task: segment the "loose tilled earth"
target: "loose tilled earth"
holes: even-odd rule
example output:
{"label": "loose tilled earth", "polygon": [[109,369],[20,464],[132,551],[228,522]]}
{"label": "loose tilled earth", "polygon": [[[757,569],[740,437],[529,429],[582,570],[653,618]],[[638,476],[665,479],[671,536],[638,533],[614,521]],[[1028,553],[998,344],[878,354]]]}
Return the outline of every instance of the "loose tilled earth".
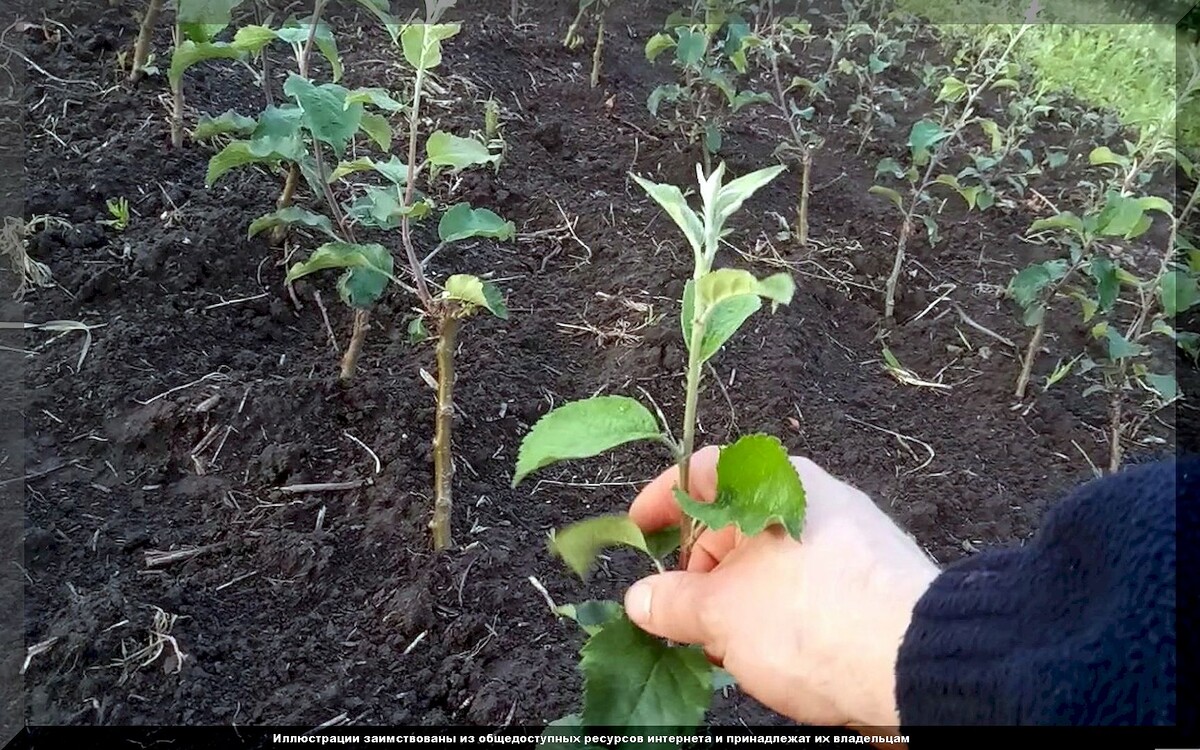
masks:
{"label": "loose tilled earth", "polygon": [[[545,470],[515,491],[510,484],[519,439],[553,404],[603,391],[652,398],[676,424],[682,411],[678,301],[691,262],[673,226],[626,176],[630,170],[660,181],[693,184],[695,157],[645,112],[645,96],[670,73],[645,61],[641,48],[672,8],[668,2],[614,3],[600,89],[589,89],[590,45],[571,53],[559,43],[575,2],[540,0],[515,29],[503,8],[454,10],[465,31],[449,42],[430,116],[459,134],[482,127],[482,100],[492,93],[502,102],[508,154],[498,175],[476,171],[442,185],[439,197],[495,208],[520,227],[516,243],[476,242],[438,255],[432,272],[490,273],[509,297],[511,321],[473,320],[460,339],[454,551],[431,555],[428,536],[433,396],[419,370],[433,371],[431,347],[407,343],[408,300],[394,292],[375,317],[358,378],[347,388],[336,383],[337,360],[313,294],[320,291],[340,345],[349,337],[350,313],[338,302],[332,275],[284,289],[283,250],[245,237],[248,221],[272,208],[280,181],[262,171],[240,169],[209,190],[203,186],[210,145],[170,148],[162,77],[129,87],[115,67],[137,33],[130,9],[50,3],[29,27],[8,30],[5,42],[27,54],[25,212],[68,220],[33,237],[30,254],[51,266],[56,284],[6,308],[6,320],[78,320],[97,327],[80,369],[81,334],[26,333],[26,473],[47,472],[26,483],[26,644],[59,639],[32,659],[24,677],[33,724],[319,724],[339,717],[360,724],[543,724],[575,709],[581,683],[575,668],[581,637],[572,623],[556,620],[528,577],[535,576],[559,602],[618,595],[646,566],[634,556],[616,553],[588,585],[575,580],[545,549],[548,530],[592,514],[619,511],[669,459],[655,450],[621,449],[613,457]],[[793,305],[757,316],[714,363],[700,401],[704,442],[765,430],[870,494],[941,563],[1029,537],[1049,503],[1107,459],[1105,401],[1083,398],[1077,380],[1040,390],[1058,357],[1085,345],[1069,319],[1057,325],[1035,371],[1036,399],[1014,404],[1015,351],[963,323],[951,302],[982,325],[1021,344],[1027,339],[1010,302],[997,294],[1015,269],[1044,255],[1017,235],[1049,209],[1037,202],[942,220],[944,241],[933,251],[920,239],[887,344],[906,368],[949,389],[904,386],[883,370],[877,322],[898,223],[887,204],[867,194],[876,161],[895,150],[930,100],[915,94],[891,131],[856,156],[857,135],[841,125],[851,95],[835,91],[836,103],[817,105],[830,145],[815,160],[811,248],[778,239],[779,215],[791,217],[797,178],[783,177],[747,204],[732,242],[753,257],[728,253],[721,262],[767,273],[789,264],[799,284]],[[382,32],[346,5],[327,14],[344,50],[347,85],[404,86],[403,66]],[[257,112],[263,100],[247,71],[229,63],[193,67],[187,79],[189,113]],[[728,134],[726,159],[735,174],[767,165],[784,124],[762,108],[742,116]],[[781,719],[733,691],[714,705],[713,722],[771,723]],[[1042,130],[1032,143],[1086,155],[1099,136]],[[1035,180],[1037,191],[1066,208],[1078,175],[1060,171]],[[107,197],[128,197],[134,218],[124,233],[101,226]],[[359,490],[283,495],[281,485],[368,480]],[[1170,412],[1137,433],[1175,444]],[[196,548],[203,554],[152,568],[146,554]],[[168,17],[155,42],[160,61],[169,51]],[[805,53],[812,70],[824,69],[821,43]],[[144,667],[140,650],[158,641],[162,654]]]}

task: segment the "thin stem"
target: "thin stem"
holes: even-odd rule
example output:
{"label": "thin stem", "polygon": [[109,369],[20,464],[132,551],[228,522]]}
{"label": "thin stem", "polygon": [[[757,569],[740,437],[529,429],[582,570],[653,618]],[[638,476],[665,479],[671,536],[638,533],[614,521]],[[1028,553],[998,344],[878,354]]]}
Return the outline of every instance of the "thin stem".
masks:
{"label": "thin stem", "polygon": [[[411,209],[417,172],[417,143],[421,97],[425,71],[423,66],[418,66],[414,83],[413,101],[409,118],[409,141],[407,182],[404,200],[405,209]],[[418,257],[412,241],[409,216],[406,212],[401,221],[402,239],[408,263],[415,282],[419,298],[426,309],[432,311],[434,305],[432,296],[429,291],[421,261]]]}
{"label": "thin stem", "polygon": [[599,85],[604,45],[605,23],[605,17],[601,7],[595,49],[593,55],[593,63],[590,82],[593,89]]}
{"label": "thin stem", "polygon": [[451,546],[452,481],[454,472],[451,439],[454,407],[453,402],[453,390],[455,378],[454,363],[454,354],[460,322],[454,310],[447,310],[442,317],[437,352],[438,382],[434,447],[435,497],[433,516],[430,525],[435,550],[442,550]]}
{"label": "thin stem", "polygon": [[[693,319],[686,382],[686,395],[682,443],[680,447],[678,459],[679,489],[685,493],[690,493],[690,461],[695,448],[695,434],[697,418],[699,386],[702,375],[700,355],[707,321],[705,311],[698,309]],[[699,525],[692,519],[688,519],[681,525],[680,538],[680,568],[686,571],[691,550],[699,533]]]}
{"label": "thin stem", "polygon": [[349,345],[342,358],[340,378],[344,383],[353,379],[369,327],[370,315],[370,310],[357,309],[355,312],[352,335]]}
{"label": "thin stem", "polygon": [[809,233],[808,210],[810,187],[810,176],[812,159],[810,150],[806,147],[802,155],[802,168],[798,215],[798,238],[801,246],[807,246]]}
{"label": "thin stem", "polygon": [[1024,399],[1031,373],[1033,364],[1042,341],[1045,329],[1044,312],[1043,319],[1035,328],[1027,348],[1022,367],[1015,390],[1016,399]]}
{"label": "thin stem", "polygon": [[1117,389],[1113,392],[1110,407],[1110,444],[1109,467],[1110,474],[1119,471],[1122,459],[1121,439],[1123,430],[1121,421],[1122,417],[1122,393],[1118,385]]}
{"label": "thin stem", "polygon": [[131,83],[136,83],[144,73],[144,67],[148,59],[152,38],[162,7],[162,0],[149,0],[144,18],[140,27],[135,47],[129,79]]}
{"label": "thin stem", "polygon": [[347,221],[336,199],[328,179],[326,166],[323,157],[323,151],[319,141],[314,140],[314,158],[318,180],[321,184],[323,195],[337,224],[341,231],[344,238],[352,243],[356,242],[352,228]]}
{"label": "thin stem", "polygon": [[[298,75],[303,78],[308,78],[309,63],[317,29],[317,23],[327,0],[315,0],[310,27],[304,45],[296,56]],[[294,193],[299,181],[299,167],[295,164],[290,164],[288,173],[283,190],[277,203],[277,208],[282,209],[291,206],[294,198]],[[264,84],[269,103],[270,99],[269,79],[267,72],[267,65],[266,48],[263,52],[264,70]],[[272,234],[272,239],[277,242],[281,242],[287,230],[282,226],[275,229]]]}
{"label": "thin stem", "polygon": [[[171,138],[172,146],[177,149],[182,146],[183,136],[182,118],[184,105],[183,98],[183,84],[182,77],[171,86],[172,100],[171,127]],[[173,41],[177,47],[182,37],[182,32],[177,22],[173,34]]]}

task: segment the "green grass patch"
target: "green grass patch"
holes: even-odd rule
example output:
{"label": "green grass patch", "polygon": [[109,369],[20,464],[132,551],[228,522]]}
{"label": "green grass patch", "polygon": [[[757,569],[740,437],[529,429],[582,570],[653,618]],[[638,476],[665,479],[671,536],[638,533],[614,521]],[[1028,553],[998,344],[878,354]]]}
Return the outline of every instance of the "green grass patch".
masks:
{"label": "green grass patch", "polygon": [[[1176,122],[1179,53],[1182,46],[1195,45],[1194,33],[1180,33],[1174,24],[1188,9],[1185,4],[1167,0],[1151,11],[1143,5],[1119,6],[1092,1],[1068,0],[1038,11],[1037,22],[1024,36],[1016,51],[1018,59],[1054,90],[1071,95],[1085,105],[1114,112],[1124,124],[1138,131],[1152,124],[1174,131]],[[1026,18],[1028,1],[984,2],[977,0],[896,0],[899,7],[930,22],[953,37],[988,23],[1021,24]],[[1200,99],[1192,99],[1178,113],[1180,146],[1192,152],[1200,149]]]}

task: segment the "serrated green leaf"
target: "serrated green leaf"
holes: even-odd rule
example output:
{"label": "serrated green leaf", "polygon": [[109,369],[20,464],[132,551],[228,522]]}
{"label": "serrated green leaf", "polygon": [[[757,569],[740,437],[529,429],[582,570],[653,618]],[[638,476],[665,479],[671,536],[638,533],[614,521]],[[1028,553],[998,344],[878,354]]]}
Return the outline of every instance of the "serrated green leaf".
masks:
{"label": "serrated green leaf", "polygon": [[389,251],[380,244],[355,244],[338,241],[327,243],[317,248],[306,262],[294,264],[287,274],[286,281],[290,282],[319,271],[330,269],[347,269],[338,280],[339,295],[346,304],[359,309],[369,308],[381,297],[389,280],[393,278],[393,260]]}
{"label": "serrated green leaf", "polygon": [[677,43],[675,47],[676,61],[685,66],[696,66],[704,58],[709,38],[701,31],[686,28],[682,28],[677,31]]}
{"label": "serrated green leaf", "polygon": [[205,42],[197,43],[190,40],[185,40],[176,47],[172,55],[171,63],[168,72],[168,80],[173,88],[179,85],[186,70],[190,67],[203,61],[219,59],[238,59],[243,53],[228,43],[218,42]]}
{"label": "serrated green leaf", "polygon": [[1105,204],[1097,220],[1097,232],[1103,236],[1122,236],[1126,239],[1131,239],[1143,233],[1149,226],[1144,208],[1139,200],[1111,191],[1107,196]]}
{"label": "serrated green leaf", "polygon": [[675,39],[668,34],[660,32],[656,34],[648,40],[645,46],[645,54],[648,61],[653,62],[664,51],[672,48],[676,46]]}
{"label": "serrated green leaf", "polygon": [[632,179],[653,199],[661,206],[681,230],[695,253],[699,256],[703,251],[704,226],[700,218],[689,206],[681,190],[674,185],[654,183],[632,174]]}
{"label": "serrated green leaf", "polygon": [[435,131],[426,142],[426,149],[430,163],[434,165],[459,170],[471,166],[488,163],[497,163],[500,157],[491,154],[486,145],[475,139],[456,136],[443,131]]}
{"label": "serrated green leaf", "polygon": [[508,317],[508,311],[501,293],[494,284],[482,280],[475,276],[464,274],[456,274],[451,276],[446,280],[444,293],[445,297],[485,308],[495,316],[506,321]]}
{"label": "serrated green leaf", "polygon": [[711,702],[714,669],[700,648],[669,645],[634,625],[627,617],[622,616],[606,624],[582,649],[580,667],[585,681],[582,718],[583,725],[589,727],[651,727],[665,734],[690,734],[701,722]]}
{"label": "serrated green leaf", "polygon": [[1196,305],[1200,300],[1200,288],[1198,288],[1196,277],[1188,273],[1173,269],[1162,276],[1159,287],[1159,295],[1164,317],[1172,318]]}
{"label": "serrated green leaf", "polygon": [[662,437],[660,428],[653,414],[637,401],[629,397],[608,395],[568,403],[553,410],[541,418],[523,439],[519,451],[512,486],[516,487],[525,477],[534,471],[564,460],[590,458],[606,451],[634,441],[658,439]]}
{"label": "serrated green leaf", "polygon": [[878,195],[891,201],[899,210],[903,211],[903,199],[899,193],[894,189],[883,186],[873,185],[867,190],[871,194]]}
{"label": "serrated green leaf", "polygon": [[346,97],[347,103],[370,104],[376,108],[390,112],[402,112],[405,108],[403,104],[395,99],[384,89],[376,87],[366,87],[351,90]]}
{"label": "serrated green leaf", "polygon": [[[414,221],[424,218],[430,211],[429,203],[416,200],[412,206],[405,206],[401,186],[396,183],[385,187],[367,186],[364,195],[354,201],[348,211],[350,216],[362,223],[382,229],[394,229],[399,227],[405,215]],[[380,164],[376,163],[374,167],[378,170]]]}
{"label": "serrated green leaf", "polygon": [[392,127],[387,118],[376,113],[364,112],[361,116],[360,127],[382,151],[390,151],[392,142]]}
{"label": "serrated green leaf", "polygon": [[590,600],[575,604],[569,604],[561,605],[555,608],[555,613],[574,621],[589,635],[593,635],[601,630],[603,626],[615,619],[622,616],[624,612],[622,605],[617,602],[609,600]]}
{"label": "serrated green leaf", "polygon": [[1101,165],[1113,165],[1123,167],[1129,166],[1129,162],[1128,157],[1119,156],[1106,146],[1100,146],[1093,149],[1089,154],[1088,158],[1089,164],[1094,166]]}
{"label": "serrated green leaf", "polygon": [[301,110],[301,121],[316,140],[329,144],[339,157],[360,127],[364,112],[363,104],[346,102],[348,90],[337,84],[328,83],[317,85],[295,74],[290,74],[284,85],[284,92],[295,99]]}
{"label": "serrated green leaf", "polygon": [[725,268],[710,272],[701,277],[696,284],[696,302],[702,310],[716,306],[734,297],[749,295],[764,297],[780,304],[789,304],[794,293],[794,282],[787,273],[776,274],[761,282],[750,272],[738,269]]}
{"label": "serrated green leaf", "polygon": [[247,136],[254,132],[257,126],[257,121],[251,117],[242,116],[231,109],[216,117],[201,115],[193,132],[193,137],[200,141],[207,140],[220,135],[235,134],[241,136]]}
{"label": "serrated green leaf", "polygon": [[323,234],[336,241],[342,240],[334,230],[331,220],[325,216],[297,206],[290,206],[270,213],[255,219],[250,225],[247,237],[252,238],[266,230],[281,226],[301,225],[320,230]]}
{"label": "serrated green leaf", "polygon": [[743,437],[733,444],[722,448],[717,463],[717,494],[712,503],[697,502],[678,489],[674,493],[684,512],[715,530],[733,525],[750,537],[775,524],[782,525],[789,535],[799,540],[803,529],[806,504],[805,491],[798,474],[781,442],[773,436],[758,434]]}
{"label": "serrated green leaf", "polygon": [[512,239],[515,235],[515,223],[505,220],[494,212],[486,208],[474,209],[467,203],[460,203],[453,206],[442,215],[438,228],[439,237],[442,242],[452,242],[475,237],[485,237],[503,241]]}
{"label": "serrated green leaf", "polygon": [[551,533],[549,544],[551,552],[562,559],[572,571],[582,579],[586,579],[593,567],[597,556],[607,548],[625,546],[650,554],[642,531],[626,514],[595,517],[574,523]]}
{"label": "serrated green leaf", "polygon": [[432,24],[418,22],[406,25],[400,32],[399,36],[405,60],[415,69],[431,70],[441,64],[441,42],[454,36],[460,32],[461,25],[457,23]]}

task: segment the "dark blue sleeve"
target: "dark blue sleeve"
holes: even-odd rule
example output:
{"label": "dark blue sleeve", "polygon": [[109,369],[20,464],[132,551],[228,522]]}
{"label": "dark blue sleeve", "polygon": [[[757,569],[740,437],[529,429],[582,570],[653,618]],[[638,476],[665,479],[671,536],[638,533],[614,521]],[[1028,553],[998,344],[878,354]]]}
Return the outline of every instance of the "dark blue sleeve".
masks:
{"label": "dark blue sleeve", "polygon": [[[896,661],[897,699],[902,725],[909,727],[939,725],[1172,725],[1176,724],[1176,546],[1177,500],[1186,506],[1179,516],[1194,520],[1200,496],[1200,463],[1173,461],[1132,467],[1081,486],[1049,511],[1038,534],[1021,547],[984,552],[947,567],[919,602]],[[1189,626],[1183,631],[1188,638],[1196,628]]]}

